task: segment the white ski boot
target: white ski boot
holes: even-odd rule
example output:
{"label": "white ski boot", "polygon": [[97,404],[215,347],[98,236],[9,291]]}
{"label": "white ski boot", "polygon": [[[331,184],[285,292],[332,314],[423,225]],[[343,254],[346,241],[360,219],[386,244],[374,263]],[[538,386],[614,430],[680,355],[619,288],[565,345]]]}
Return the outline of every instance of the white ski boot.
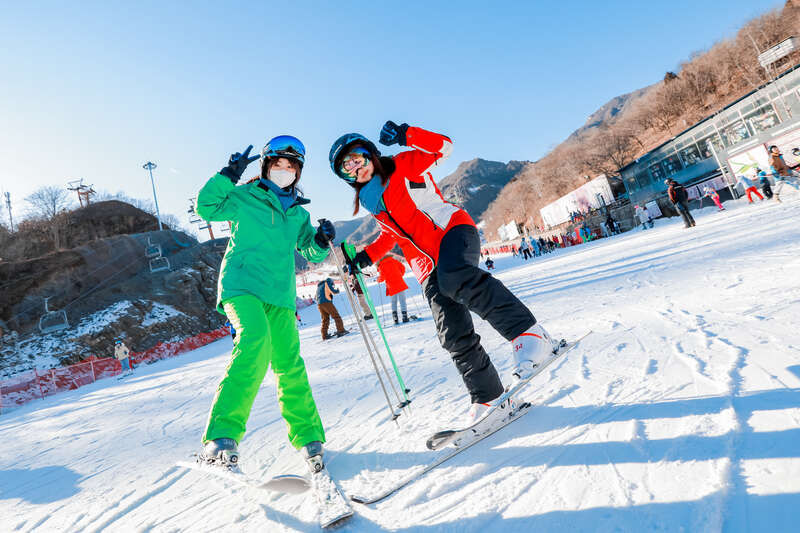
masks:
{"label": "white ski boot", "polygon": [[228,438],[220,438],[205,443],[203,449],[197,458],[198,463],[204,463],[210,465],[219,466],[232,471],[238,471],[238,467],[239,455],[236,440]]}
{"label": "white ski boot", "polygon": [[319,441],[313,441],[305,445],[301,450],[300,450],[307,463],[312,474],[319,472],[324,468],[323,455],[323,444]]}
{"label": "white ski boot", "polygon": [[536,368],[559,350],[562,346],[566,345],[565,341],[552,339],[542,326],[537,323],[529,329],[521,334],[512,341],[513,355],[515,363],[515,368],[512,373],[516,380],[524,380],[533,375]]}

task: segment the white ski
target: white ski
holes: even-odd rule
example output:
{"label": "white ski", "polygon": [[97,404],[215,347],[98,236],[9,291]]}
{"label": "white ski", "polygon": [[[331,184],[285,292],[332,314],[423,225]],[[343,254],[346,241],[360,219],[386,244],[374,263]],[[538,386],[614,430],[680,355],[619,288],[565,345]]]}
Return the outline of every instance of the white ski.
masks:
{"label": "white ski", "polygon": [[311,483],[306,477],[289,474],[279,475],[265,481],[257,480],[241,472],[238,468],[234,470],[219,466],[210,465],[193,461],[180,461],[175,464],[181,467],[196,470],[207,473],[245,485],[261,490],[284,493],[297,494],[305,492],[311,487]]}
{"label": "white ski", "polygon": [[353,515],[353,510],[349,503],[344,497],[324,467],[322,470],[311,475],[311,488],[318,506],[320,527],[325,528],[339,524]]}
{"label": "white ski", "polygon": [[[451,431],[442,437],[447,437],[446,443],[436,442],[437,448],[453,442],[455,446],[451,451],[442,452],[438,458],[402,479],[394,485],[371,497],[354,494],[349,498],[356,503],[369,504],[375,503],[393,494],[448,460],[487,438],[509,424],[519,419],[530,411],[531,404],[526,402],[509,412],[495,410],[495,415],[491,417],[483,417],[478,423],[484,423],[487,427],[482,427],[483,432],[473,431],[475,425],[459,430]],[[497,399],[494,405],[498,405],[506,399],[515,395],[537,375],[554,361],[565,355],[590,334],[590,330],[575,341],[564,346],[551,358],[539,367],[538,371],[530,378],[518,384],[507,391]],[[497,417],[497,413],[502,413],[502,417]],[[440,435],[446,432],[440,432],[435,435]]]}
{"label": "white ski", "polygon": [[537,367],[531,376],[516,383],[492,402],[490,409],[480,419],[470,426],[460,429],[439,431],[430,437],[426,443],[427,447],[432,450],[437,450],[451,443],[458,445],[458,441],[466,436],[479,435],[493,427],[497,419],[506,416],[505,411],[509,408],[505,404],[506,400],[514,397],[548,366],[568,353],[592,331],[589,331],[573,342],[563,346],[548,359]]}
{"label": "white ski", "polygon": [[448,460],[492,435],[509,424],[517,420],[530,411],[531,404],[524,403],[498,424],[488,431],[473,438],[466,437],[459,446],[450,451],[442,453],[439,458],[402,479],[396,484],[377,494],[371,497],[354,494],[349,498],[356,503],[371,504],[380,501],[393,494]]}

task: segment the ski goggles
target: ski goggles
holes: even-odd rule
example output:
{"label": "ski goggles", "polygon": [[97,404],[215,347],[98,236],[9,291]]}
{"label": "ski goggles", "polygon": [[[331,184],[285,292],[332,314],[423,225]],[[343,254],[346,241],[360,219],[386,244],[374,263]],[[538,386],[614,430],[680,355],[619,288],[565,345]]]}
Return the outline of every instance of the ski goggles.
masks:
{"label": "ski goggles", "polygon": [[355,147],[348,152],[342,159],[339,168],[340,176],[347,181],[353,182],[356,181],[358,170],[366,166],[370,160],[371,154],[369,150],[361,147]]}
{"label": "ski goggles", "polygon": [[271,139],[264,147],[261,152],[261,160],[272,157],[284,157],[296,160],[303,166],[305,158],[305,148],[302,142],[294,136],[283,135]]}

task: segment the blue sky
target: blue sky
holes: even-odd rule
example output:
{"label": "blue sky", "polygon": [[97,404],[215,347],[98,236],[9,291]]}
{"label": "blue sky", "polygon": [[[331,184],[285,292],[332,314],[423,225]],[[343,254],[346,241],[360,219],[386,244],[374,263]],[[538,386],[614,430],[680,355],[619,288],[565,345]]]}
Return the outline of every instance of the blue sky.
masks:
{"label": "blue sky", "polygon": [[[772,0],[641,2],[436,2],[414,2],[6,2],[0,9],[0,186],[12,194],[17,219],[23,212],[22,198],[42,185],[61,185],[78,176],[97,188],[148,199],[153,195],[142,164],[150,159],[159,165],[155,172],[161,210],[184,218],[189,199],[232,153],[252,144],[259,150],[272,135],[291,134],[303,140],[309,153],[302,184],[311,201],[312,218],[350,219],[352,192],[331,173],[326,157],[332,142],[342,133],[356,130],[374,139],[387,118],[448,134],[454,141],[455,152],[436,178],[452,172],[460,162],[478,157],[494,160],[536,160],[583,123],[587,116],[612,97],[655,82],[694,52],[732,35],[746,20],[784,3]],[[254,163],[247,175],[258,173]]]}

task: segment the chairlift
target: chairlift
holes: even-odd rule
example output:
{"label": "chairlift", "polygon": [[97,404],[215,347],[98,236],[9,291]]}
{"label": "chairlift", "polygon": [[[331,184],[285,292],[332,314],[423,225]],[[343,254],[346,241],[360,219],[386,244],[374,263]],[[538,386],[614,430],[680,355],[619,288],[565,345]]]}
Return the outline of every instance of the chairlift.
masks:
{"label": "chairlift", "polygon": [[45,313],[40,318],[38,326],[42,334],[46,334],[67,329],[69,326],[65,310],[58,311],[49,309],[48,301],[50,297],[44,299],[45,309]]}
{"label": "chairlift", "polygon": [[192,213],[189,218],[190,223],[195,224],[201,223],[202,221],[202,219],[197,215],[193,213]]}
{"label": "chairlift", "polygon": [[162,250],[160,245],[152,243],[151,239],[152,238],[148,237],[148,243],[146,247],[145,254],[146,258],[152,259],[153,258],[158,258],[162,256]]}
{"label": "chairlift", "polygon": [[171,269],[170,263],[167,257],[157,257],[150,259],[149,264],[151,274],[152,273],[169,270]]}

